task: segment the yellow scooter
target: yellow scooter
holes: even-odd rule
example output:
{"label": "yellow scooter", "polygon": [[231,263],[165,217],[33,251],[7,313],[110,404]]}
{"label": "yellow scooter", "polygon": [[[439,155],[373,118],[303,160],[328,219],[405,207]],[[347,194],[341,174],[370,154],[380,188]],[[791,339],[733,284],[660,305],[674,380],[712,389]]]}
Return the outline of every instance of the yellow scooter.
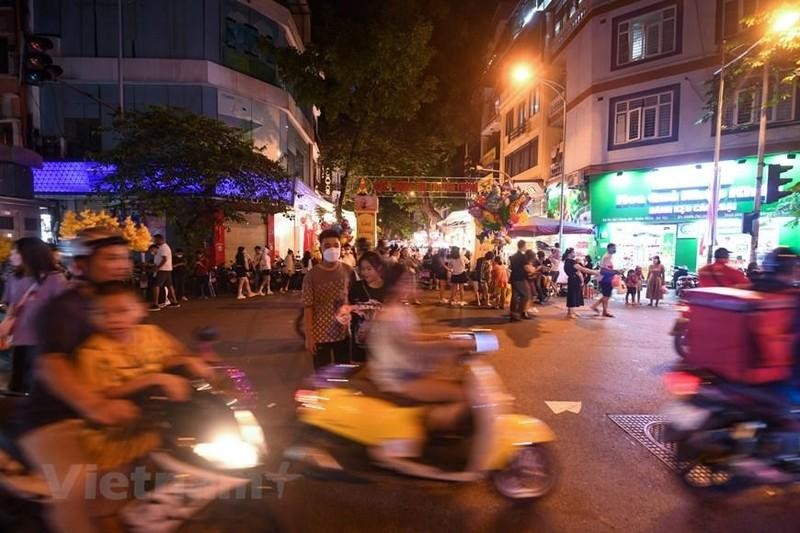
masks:
{"label": "yellow scooter", "polygon": [[[379,466],[410,476],[444,481],[461,482],[476,481],[490,476],[496,488],[502,495],[515,500],[539,498],[547,494],[555,485],[557,474],[555,459],[547,443],[556,440],[553,431],[541,420],[511,412],[513,397],[506,393],[499,377],[492,366],[472,354],[464,360],[466,369],[465,387],[472,406],[473,429],[470,435],[464,437],[470,443],[463,469],[450,470],[431,465],[424,453],[428,437],[424,426],[425,404],[407,405],[384,395],[367,379],[359,378],[359,367],[352,365],[334,365],[321,370],[314,378],[314,389],[296,391],[299,420],[305,424],[366,447],[369,457]],[[284,457],[327,470],[344,470],[340,463],[324,448],[299,445],[288,448]],[[472,332],[452,335],[456,337],[467,335],[475,339],[478,352],[497,350],[497,338],[489,332]]]}

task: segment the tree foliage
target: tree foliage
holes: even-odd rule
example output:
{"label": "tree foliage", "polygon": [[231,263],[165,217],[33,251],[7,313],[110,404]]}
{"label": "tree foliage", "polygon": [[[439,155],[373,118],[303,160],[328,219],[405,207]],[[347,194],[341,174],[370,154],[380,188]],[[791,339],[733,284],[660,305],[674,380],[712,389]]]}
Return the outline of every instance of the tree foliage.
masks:
{"label": "tree foliage", "polygon": [[152,107],[145,111],[126,114],[124,119],[116,120],[111,131],[117,141],[113,149],[94,155],[95,161],[111,170],[97,185],[97,192],[106,196],[114,207],[141,213],[166,216],[185,246],[198,247],[209,238],[218,220],[237,222],[242,221],[244,211],[266,213],[279,211],[292,201],[293,181],[277,163],[265,157],[241,131],[214,119],[174,108]]}
{"label": "tree foliage", "polygon": [[[301,103],[321,107],[320,129],[322,161],[325,166],[343,172],[339,210],[353,193],[350,176],[367,175],[460,175],[463,171],[463,160],[458,150],[479,122],[478,107],[470,104],[479,81],[489,36],[485,26],[495,6],[481,0],[386,0],[368,3],[342,0],[333,12],[325,2],[314,6],[314,43],[301,53],[293,50],[276,50],[281,76]],[[398,206],[410,212],[421,210],[431,224],[441,218],[437,208],[449,207],[451,203],[420,195],[415,198],[393,198],[391,210]]]}

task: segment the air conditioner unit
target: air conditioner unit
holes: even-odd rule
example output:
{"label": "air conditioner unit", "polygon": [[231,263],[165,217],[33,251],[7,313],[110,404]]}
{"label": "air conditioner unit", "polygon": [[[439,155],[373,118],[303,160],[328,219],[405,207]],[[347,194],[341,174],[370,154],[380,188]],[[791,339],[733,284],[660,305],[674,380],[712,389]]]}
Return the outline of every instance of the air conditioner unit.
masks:
{"label": "air conditioner unit", "polygon": [[21,106],[19,94],[9,93],[4,93],[0,102],[0,113],[2,113],[2,118],[21,118]]}
{"label": "air conditioner unit", "polygon": [[23,146],[22,137],[21,121],[18,119],[4,119],[0,121],[0,140],[3,144],[17,146]]}

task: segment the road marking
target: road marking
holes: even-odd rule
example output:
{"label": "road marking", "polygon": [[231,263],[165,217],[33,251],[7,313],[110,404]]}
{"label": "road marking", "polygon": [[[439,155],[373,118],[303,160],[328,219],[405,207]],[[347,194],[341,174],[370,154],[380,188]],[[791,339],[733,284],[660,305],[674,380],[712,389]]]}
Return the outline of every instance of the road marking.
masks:
{"label": "road marking", "polygon": [[582,402],[578,401],[545,401],[546,404],[551,410],[554,414],[560,414],[566,411],[576,414],[580,414],[582,407]]}

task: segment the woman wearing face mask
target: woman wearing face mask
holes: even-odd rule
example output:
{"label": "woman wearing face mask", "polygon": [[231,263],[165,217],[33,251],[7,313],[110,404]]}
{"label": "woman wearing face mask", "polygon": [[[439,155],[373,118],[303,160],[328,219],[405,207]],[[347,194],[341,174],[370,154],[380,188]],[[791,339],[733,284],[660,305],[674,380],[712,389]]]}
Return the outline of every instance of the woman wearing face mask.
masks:
{"label": "woman wearing face mask", "polygon": [[[360,257],[358,264],[360,279],[354,282],[350,289],[348,300],[351,305],[357,304],[383,302],[385,297],[384,282],[387,266],[386,262],[375,252],[366,252]],[[351,355],[353,362],[366,362],[367,358],[366,345],[366,338],[369,324],[375,314],[376,310],[370,310],[352,314],[351,323],[352,346]]]}
{"label": "woman wearing face mask", "polygon": [[27,237],[16,241],[10,260],[14,268],[14,274],[9,278],[1,301],[9,306],[6,317],[0,325],[0,338],[9,339],[12,347],[12,372],[9,389],[15,392],[29,392],[32,374],[31,366],[34,348],[37,344],[36,325],[39,312],[48,301],[65,290],[67,286],[66,278],[58,271],[54,256],[50,247],[38,238]]}

